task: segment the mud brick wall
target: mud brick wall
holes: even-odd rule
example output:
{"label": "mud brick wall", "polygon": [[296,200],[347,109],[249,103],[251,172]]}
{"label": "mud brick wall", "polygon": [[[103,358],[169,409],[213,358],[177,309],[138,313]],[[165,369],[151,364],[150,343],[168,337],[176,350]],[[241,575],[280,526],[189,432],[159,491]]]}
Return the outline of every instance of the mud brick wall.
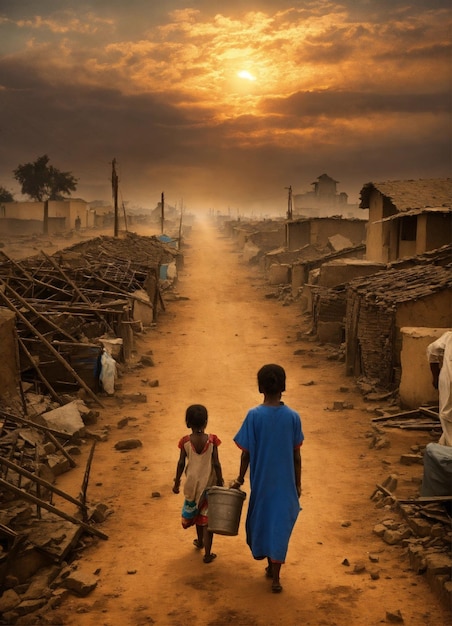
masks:
{"label": "mud brick wall", "polygon": [[389,386],[393,382],[393,362],[395,327],[395,315],[393,310],[371,304],[364,301],[361,305],[357,331],[357,337],[359,344],[362,372],[367,378],[376,379],[383,386]]}
{"label": "mud brick wall", "polygon": [[330,289],[320,288],[313,288],[313,313],[315,322],[319,321],[328,322],[342,322],[343,324],[346,314],[346,295],[344,290],[336,291]]}

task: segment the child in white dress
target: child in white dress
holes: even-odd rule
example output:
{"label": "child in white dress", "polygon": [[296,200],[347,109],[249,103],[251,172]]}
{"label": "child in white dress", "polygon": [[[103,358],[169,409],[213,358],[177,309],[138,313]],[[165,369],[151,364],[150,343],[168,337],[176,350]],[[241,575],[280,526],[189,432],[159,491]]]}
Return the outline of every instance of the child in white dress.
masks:
{"label": "child in white dress", "polygon": [[218,452],[218,446],[222,443],[215,434],[205,434],[208,418],[207,409],[202,405],[190,405],[186,411],[186,426],[191,429],[192,433],[181,438],[178,443],[180,455],[176,470],[176,476],[174,480],[173,493],[179,493],[181,477],[185,469],[184,495],[185,499],[182,510],[182,527],[187,528],[196,525],[197,537],[193,543],[199,549],[204,549],[204,563],[211,563],[217,556],[211,552],[213,533],[208,530],[208,488],[214,486],[223,486],[224,482]]}

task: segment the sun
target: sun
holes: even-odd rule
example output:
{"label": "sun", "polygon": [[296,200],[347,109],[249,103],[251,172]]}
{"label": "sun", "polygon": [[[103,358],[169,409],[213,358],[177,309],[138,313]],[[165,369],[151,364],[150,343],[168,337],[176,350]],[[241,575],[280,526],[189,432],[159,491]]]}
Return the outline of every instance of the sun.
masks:
{"label": "sun", "polygon": [[246,70],[242,70],[238,72],[237,71],[237,76],[240,78],[250,81],[255,81],[256,79],[256,77]]}

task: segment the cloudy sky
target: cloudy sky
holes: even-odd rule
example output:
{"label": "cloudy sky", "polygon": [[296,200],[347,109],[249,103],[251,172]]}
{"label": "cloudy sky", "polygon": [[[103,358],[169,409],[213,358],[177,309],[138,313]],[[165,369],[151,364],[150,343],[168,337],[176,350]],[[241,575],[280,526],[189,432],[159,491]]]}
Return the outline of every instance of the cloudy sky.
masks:
{"label": "cloudy sky", "polygon": [[23,199],[12,173],[16,167],[47,153],[53,166],[72,173],[79,181],[75,196],[88,200],[111,200],[111,163],[116,158],[121,201],[153,209],[163,191],[168,204],[182,204],[188,210],[286,211],[288,185],[297,193],[308,192],[319,175],[326,173],[338,181],[338,191],[349,193],[349,202],[358,202],[361,186],[373,181],[451,176],[451,0],[59,0],[0,0],[0,185],[13,192],[16,200]]}

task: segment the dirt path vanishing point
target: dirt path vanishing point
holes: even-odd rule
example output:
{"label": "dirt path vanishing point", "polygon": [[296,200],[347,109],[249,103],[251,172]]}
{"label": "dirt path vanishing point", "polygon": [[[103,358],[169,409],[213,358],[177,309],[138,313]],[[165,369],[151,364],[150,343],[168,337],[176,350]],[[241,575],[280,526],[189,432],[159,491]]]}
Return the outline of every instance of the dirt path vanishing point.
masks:
{"label": "dirt path vanishing point", "polygon": [[[257,268],[244,264],[232,241],[207,222],[198,221],[184,250],[185,262],[176,288],[182,299],[169,302],[156,327],[137,338],[137,355],[152,352],[155,366],[123,375],[117,396],[106,399],[96,428],[110,425],[109,441],[97,443],[88,492],[90,502],[106,502],[113,511],[101,528],[110,538],[83,550],[77,563],[80,571],[99,575],[97,588],[87,598],[68,597],[59,608],[46,615],[46,623],[68,626],[229,626],[376,626],[401,613],[405,626],[445,626],[450,620],[424,579],[411,571],[402,548],[386,546],[372,531],[375,524],[393,514],[377,508],[370,498],[376,484],[393,472],[399,473],[399,487],[414,491],[408,469],[397,462],[413,443],[427,443],[428,434],[391,433],[392,445],[388,450],[369,449],[370,412],[352,379],[344,377],[344,364],[327,358],[327,350],[300,333],[307,320],[299,315],[297,303],[287,306],[265,297],[265,286]],[[264,562],[253,560],[244,539],[245,505],[238,537],[214,536],[214,549],[219,558],[207,565],[193,546],[194,530],[184,531],[179,524],[182,496],[171,493],[178,453],[177,442],[186,432],[184,414],[190,403],[205,403],[209,412],[209,431],[218,435],[223,442],[219,450],[226,482],[236,478],[240,454],[232,440],[248,408],[261,402],[256,385],[256,372],[265,362],[277,362],[285,367],[288,379],[284,401],[301,413],[304,431],[302,511],[296,525],[282,572],[283,594],[271,595],[269,582],[264,576]],[[74,470],[58,478],[58,485],[70,493],[78,493],[82,477]],[[117,452],[113,446],[119,439],[140,438],[143,447],[126,452]],[[119,400],[122,393],[145,392],[148,403],[133,404]],[[330,410],[335,399],[352,404],[354,408],[341,411]],[[129,416],[128,426],[118,429],[117,422]],[[78,466],[84,468],[85,450]],[[159,387],[149,385],[157,378]]]}

